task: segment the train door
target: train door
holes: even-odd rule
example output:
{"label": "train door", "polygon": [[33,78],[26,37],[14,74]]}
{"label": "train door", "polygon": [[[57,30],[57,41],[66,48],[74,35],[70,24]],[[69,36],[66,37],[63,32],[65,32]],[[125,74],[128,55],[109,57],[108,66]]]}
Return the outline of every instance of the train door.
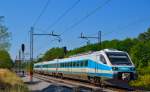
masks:
{"label": "train door", "polygon": [[59,64],[59,60],[57,58],[57,63],[55,64],[56,66],[56,73],[58,73]]}
{"label": "train door", "polygon": [[105,57],[101,54],[99,55],[97,55],[97,62],[95,68],[95,72],[98,73],[98,71],[102,70],[100,69],[102,68],[98,66],[100,62],[104,64],[107,64]]}
{"label": "train door", "polygon": [[72,71],[72,62],[69,62],[68,65],[69,66],[68,70],[71,75]]}
{"label": "train door", "polygon": [[70,71],[72,75],[72,70],[73,64],[74,63],[70,62],[70,68],[71,70]]}
{"label": "train door", "polygon": [[95,57],[97,58],[97,62],[95,62],[95,73],[98,73],[98,61],[100,60],[100,56],[98,55]]}

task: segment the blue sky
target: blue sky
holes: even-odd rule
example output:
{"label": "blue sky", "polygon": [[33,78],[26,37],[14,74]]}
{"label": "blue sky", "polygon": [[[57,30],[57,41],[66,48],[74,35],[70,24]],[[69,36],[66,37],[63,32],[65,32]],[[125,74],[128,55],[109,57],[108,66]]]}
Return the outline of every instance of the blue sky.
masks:
{"label": "blue sky", "polygon": [[[38,56],[39,54],[43,53],[50,48],[54,47],[58,47],[67,46],[68,49],[71,49],[76,48],[82,46],[86,44],[86,41],[78,38],[79,37],[81,32],[89,36],[95,36],[100,29],[102,32],[102,40],[121,39],[119,40],[129,37],[133,38],[138,36],[138,34],[143,32],[147,30],[148,27],[150,27],[150,0],[109,0],[111,1],[96,12],[83,21],[78,25],[71,29],[66,31],[67,27],[68,28],[75,23],[92,11],[97,7],[102,5],[106,0],[80,0],[80,2],[57,23],[55,26],[48,30],[44,30],[55,21],[63,12],[74,4],[77,0],[50,0],[50,2],[47,8],[35,26],[35,28],[34,32],[37,33],[46,33],[51,32],[53,29],[55,33],[59,34],[65,31],[65,32],[62,36],[61,34],[62,42],[59,43],[58,41],[52,41],[55,37],[43,36],[38,36],[34,37],[34,57]],[[12,45],[10,49],[10,54],[14,60],[17,54],[18,56],[18,52],[22,43],[25,43],[26,47],[26,53],[29,53],[29,31],[34,22],[39,15],[47,0],[1,0],[0,5],[0,16],[5,16],[5,24],[8,28],[9,30],[8,31],[12,33],[12,38],[11,43]],[[91,40],[91,43],[95,43],[97,41],[95,40]]]}

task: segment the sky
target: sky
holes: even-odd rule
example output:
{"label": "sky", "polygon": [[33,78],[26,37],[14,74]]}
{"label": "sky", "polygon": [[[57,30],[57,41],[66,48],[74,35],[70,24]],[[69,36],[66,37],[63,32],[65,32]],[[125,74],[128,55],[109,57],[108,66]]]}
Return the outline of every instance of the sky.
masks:
{"label": "sky", "polygon": [[[51,33],[53,30],[55,34],[60,34],[62,41],[58,42],[55,37],[49,36],[34,36],[34,58],[42,54],[49,49],[55,47],[61,47],[66,46],[70,50],[82,46],[86,45],[86,39],[79,39],[80,33],[83,32],[87,36],[97,36],[98,31],[102,31],[102,40],[108,40],[117,39],[122,40],[129,37],[133,38],[137,37],[139,33],[145,32],[150,26],[150,0],[110,0],[106,4],[107,0],[49,0],[48,6],[45,9],[38,21],[36,23],[36,20],[40,14],[43,8],[46,4],[48,0],[1,0],[0,5],[0,16],[5,16],[4,23],[8,28],[8,30],[12,35],[10,42],[11,42],[11,47],[9,51],[13,59],[15,59],[21,47],[21,44],[24,43],[26,48],[25,47],[26,59],[30,58],[29,57],[29,49],[30,43],[29,32],[31,27],[35,22],[34,29],[34,33]],[[53,26],[47,30],[48,26],[51,26],[66,10],[72,6],[76,2],[78,2],[75,7],[74,7],[68,12]],[[91,39],[90,42],[92,43],[96,43],[98,39]],[[101,7],[94,12],[93,12],[97,7]]]}

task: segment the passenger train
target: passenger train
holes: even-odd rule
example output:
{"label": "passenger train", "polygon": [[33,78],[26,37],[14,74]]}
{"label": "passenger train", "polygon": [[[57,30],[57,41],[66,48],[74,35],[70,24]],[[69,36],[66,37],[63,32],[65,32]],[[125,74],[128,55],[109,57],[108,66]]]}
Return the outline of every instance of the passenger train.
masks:
{"label": "passenger train", "polygon": [[111,83],[109,82],[115,83],[112,81],[124,81],[128,82],[131,80],[135,80],[137,77],[135,67],[128,54],[128,53],[114,49],[105,49],[103,50],[94,52],[90,52],[76,55],[66,58],[62,59],[56,59],[52,61],[46,61],[34,64],[34,72],[38,73],[51,75],[53,76],[57,76],[61,78],[65,78],[63,77],[69,78],[81,80],[89,81],[93,83],[98,83],[102,84],[105,80],[105,83]]}

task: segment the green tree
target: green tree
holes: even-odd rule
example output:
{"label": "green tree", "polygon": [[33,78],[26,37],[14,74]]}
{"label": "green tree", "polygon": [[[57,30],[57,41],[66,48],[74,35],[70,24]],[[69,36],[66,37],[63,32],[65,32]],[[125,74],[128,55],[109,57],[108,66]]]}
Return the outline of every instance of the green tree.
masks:
{"label": "green tree", "polygon": [[0,50],[0,68],[9,68],[9,69],[13,67],[13,61],[12,61],[10,56],[8,52],[5,50]]}
{"label": "green tree", "polygon": [[10,46],[10,41],[9,43],[10,40],[10,36],[12,35],[8,32],[8,28],[4,25],[3,24],[3,18],[5,17],[1,16],[0,19],[0,50],[5,50],[3,49],[8,50]]}
{"label": "green tree", "polygon": [[131,53],[130,51],[132,59],[134,63],[137,67],[144,67],[148,66],[148,65],[150,61],[150,41],[146,43],[142,42],[137,43],[135,46],[134,45],[132,49],[131,47]]}
{"label": "green tree", "polygon": [[3,26],[3,18],[5,17],[1,16],[0,17],[0,68],[10,68],[8,69],[12,68],[13,64],[13,63],[8,52],[10,45],[10,41],[9,43],[10,37],[10,33],[9,33],[7,28],[4,24]]}
{"label": "green tree", "polygon": [[53,48],[49,50],[44,54],[44,55],[42,59],[42,60],[46,61],[51,60],[58,58],[63,58],[64,56],[64,52],[63,48]]}
{"label": "green tree", "polygon": [[138,36],[138,39],[141,41],[149,41],[150,39],[150,28],[148,28],[148,30],[146,32],[142,33]]}

